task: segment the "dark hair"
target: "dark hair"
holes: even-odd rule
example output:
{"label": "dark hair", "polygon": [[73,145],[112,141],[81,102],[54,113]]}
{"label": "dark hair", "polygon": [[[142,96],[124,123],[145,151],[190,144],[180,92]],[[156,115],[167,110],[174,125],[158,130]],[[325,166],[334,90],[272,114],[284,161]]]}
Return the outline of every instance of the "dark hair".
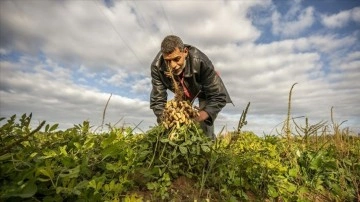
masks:
{"label": "dark hair", "polygon": [[180,37],[173,35],[167,35],[163,40],[161,44],[161,52],[164,54],[169,54],[173,52],[176,48],[179,48],[180,51],[183,51],[184,49],[184,45]]}

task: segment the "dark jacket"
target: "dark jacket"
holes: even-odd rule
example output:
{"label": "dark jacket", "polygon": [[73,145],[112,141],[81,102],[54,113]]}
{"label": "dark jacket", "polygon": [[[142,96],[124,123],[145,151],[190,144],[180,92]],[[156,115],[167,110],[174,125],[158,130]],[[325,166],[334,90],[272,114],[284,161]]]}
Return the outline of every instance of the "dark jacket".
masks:
{"label": "dark jacket", "polygon": [[[195,47],[186,45],[189,51],[186,60],[186,65],[184,71],[184,83],[192,96],[198,95],[199,100],[206,100],[207,104],[202,110],[206,111],[209,115],[209,118],[205,121],[208,125],[212,125],[218,114],[225,105],[232,102],[223,82],[215,70],[213,64],[205,54]],[[150,99],[150,108],[153,109],[154,113],[157,117],[159,122],[165,105],[167,101],[167,88],[173,92],[174,92],[174,87],[171,79],[165,75],[165,71],[167,71],[167,67],[162,56],[162,52],[159,52],[152,62],[151,66],[152,88]]]}

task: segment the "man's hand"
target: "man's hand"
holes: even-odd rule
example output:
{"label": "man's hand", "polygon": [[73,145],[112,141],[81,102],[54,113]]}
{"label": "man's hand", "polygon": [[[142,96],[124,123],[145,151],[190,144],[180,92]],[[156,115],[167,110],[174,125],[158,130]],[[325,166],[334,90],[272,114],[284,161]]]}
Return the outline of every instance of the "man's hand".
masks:
{"label": "man's hand", "polygon": [[196,119],[195,120],[199,122],[203,121],[207,119],[208,119],[209,116],[207,112],[205,111],[199,111],[199,116],[194,118]]}

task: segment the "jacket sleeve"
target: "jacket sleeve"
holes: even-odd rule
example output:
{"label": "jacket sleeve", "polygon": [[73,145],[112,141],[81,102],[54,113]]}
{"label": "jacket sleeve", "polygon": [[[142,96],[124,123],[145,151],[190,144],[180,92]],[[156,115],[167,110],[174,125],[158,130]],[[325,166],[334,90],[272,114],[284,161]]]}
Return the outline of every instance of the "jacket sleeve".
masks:
{"label": "jacket sleeve", "polygon": [[161,77],[161,73],[159,69],[156,65],[152,64],[151,67],[152,87],[152,89],[150,97],[150,107],[153,111],[157,118],[157,122],[159,123],[161,122],[161,118],[167,99],[167,89],[163,82],[162,81]]}
{"label": "jacket sleeve", "polygon": [[214,69],[213,65],[210,60],[206,58],[200,62],[200,78],[202,85],[202,90],[204,91],[206,98],[206,104],[202,110],[206,111],[209,115],[208,119],[204,121],[207,125],[212,125],[218,114],[227,103],[227,92],[225,87],[221,79],[217,73]]}

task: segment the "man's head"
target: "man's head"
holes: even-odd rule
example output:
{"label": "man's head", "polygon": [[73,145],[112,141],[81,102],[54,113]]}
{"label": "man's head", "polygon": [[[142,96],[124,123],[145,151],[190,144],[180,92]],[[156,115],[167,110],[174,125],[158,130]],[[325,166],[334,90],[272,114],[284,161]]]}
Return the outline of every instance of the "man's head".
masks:
{"label": "man's head", "polygon": [[170,35],[164,38],[161,44],[161,50],[162,54],[167,66],[171,69],[174,74],[178,75],[182,72],[185,67],[186,63],[186,58],[188,54],[188,50],[187,49],[184,45],[182,41],[178,36]]}

